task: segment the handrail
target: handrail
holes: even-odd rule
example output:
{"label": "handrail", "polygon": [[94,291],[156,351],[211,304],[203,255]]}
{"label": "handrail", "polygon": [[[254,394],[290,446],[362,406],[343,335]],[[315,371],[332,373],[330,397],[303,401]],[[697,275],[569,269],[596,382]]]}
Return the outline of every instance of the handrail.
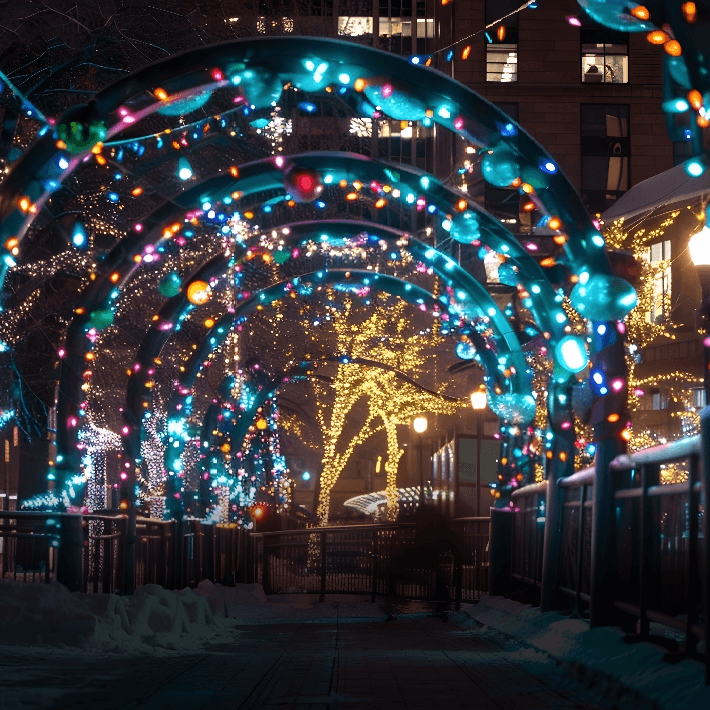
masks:
{"label": "handrail", "polygon": [[559,485],[563,488],[576,488],[593,484],[595,477],[595,469],[592,467],[583,469],[565,478],[560,479]]}
{"label": "handrail", "polygon": [[642,465],[669,463],[688,458],[700,452],[700,436],[696,435],[629,454],[616,457],[609,466],[616,471],[630,470]]}
{"label": "handrail", "polygon": [[529,496],[547,492],[547,480],[530,484],[518,489],[511,494],[511,498],[522,497],[527,497]]}
{"label": "handrail", "polygon": [[490,522],[491,519],[490,516],[472,516],[468,517],[454,518],[449,522],[457,523],[455,522],[482,522],[480,523]]}
{"label": "handrail", "polygon": [[376,529],[384,529],[408,527],[415,527],[416,523],[385,523],[381,524],[344,525],[336,526],[323,526],[294,530],[271,531],[265,532],[256,532],[250,533],[254,536],[260,537],[275,536],[286,534],[292,535],[295,534],[311,534],[325,532],[325,533],[334,532],[341,532],[364,531]]}

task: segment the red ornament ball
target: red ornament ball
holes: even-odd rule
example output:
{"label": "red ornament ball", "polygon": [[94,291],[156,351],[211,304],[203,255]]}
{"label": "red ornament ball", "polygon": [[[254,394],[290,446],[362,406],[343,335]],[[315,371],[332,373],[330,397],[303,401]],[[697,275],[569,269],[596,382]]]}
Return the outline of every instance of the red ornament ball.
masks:
{"label": "red ornament ball", "polygon": [[284,187],[295,201],[301,203],[308,203],[312,202],[318,198],[322,192],[323,188],[321,177],[318,171],[310,168],[300,168],[297,166],[292,166],[284,173]]}

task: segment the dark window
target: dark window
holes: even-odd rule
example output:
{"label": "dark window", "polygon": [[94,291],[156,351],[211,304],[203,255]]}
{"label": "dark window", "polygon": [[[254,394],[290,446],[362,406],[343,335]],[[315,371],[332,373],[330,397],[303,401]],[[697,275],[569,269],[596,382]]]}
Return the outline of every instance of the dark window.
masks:
{"label": "dark window", "polygon": [[629,104],[581,104],[581,152],[582,174],[581,189],[583,200],[591,213],[601,213],[629,188],[629,160],[630,152],[629,129]]}
{"label": "dark window", "polygon": [[580,29],[580,37],[582,53],[581,70],[583,83],[628,83],[628,41],[626,33],[616,32],[603,28],[584,29]]}
{"label": "dark window", "polygon": [[[505,220],[509,229],[514,232],[519,232],[519,192],[517,188],[497,188],[485,182],[485,203],[486,209],[499,219]],[[517,123],[519,119],[519,104],[515,102],[497,102],[494,104]]]}
{"label": "dark window", "polygon": [[515,11],[520,7],[519,0],[487,0],[485,10],[485,20],[486,26],[491,25],[484,34],[487,43],[486,48],[487,56],[486,63],[486,81],[506,83],[517,82],[518,37],[518,14],[516,13],[500,22],[495,21]]}

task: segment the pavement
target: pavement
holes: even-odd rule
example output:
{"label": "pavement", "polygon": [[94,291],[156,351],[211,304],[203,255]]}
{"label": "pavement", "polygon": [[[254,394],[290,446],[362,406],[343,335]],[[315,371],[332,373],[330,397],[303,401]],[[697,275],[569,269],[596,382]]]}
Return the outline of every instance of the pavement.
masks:
{"label": "pavement", "polygon": [[264,623],[235,626],[234,641],[212,645],[201,653],[187,655],[123,656],[60,655],[34,650],[31,660],[20,648],[13,653],[0,653],[0,710],[47,708],[66,710],[160,710],[169,709],[250,710],[256,708],[285,710],[429,710],[466,708],[473,710],[618,710],[651,708],[611,694],[608,688],[585,686],[539,651],[527,647],[472,619],[466,612],[450,613],[446,619],[425,610],[381,620],[323,619],[318,622]]}

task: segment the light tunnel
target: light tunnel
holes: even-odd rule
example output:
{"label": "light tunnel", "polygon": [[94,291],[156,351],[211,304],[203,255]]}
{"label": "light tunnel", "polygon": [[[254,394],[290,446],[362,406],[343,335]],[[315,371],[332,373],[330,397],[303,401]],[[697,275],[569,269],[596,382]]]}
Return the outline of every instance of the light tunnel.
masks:
{"label": "light tunnel", "polygon": [[[534,202],[543,227],[559,247],[554,261],[564,266],[563,272],[541,269],[531,253],[493,217],[469,198],[416,169],[342,154],[318,153],[265,159],[247,164],[193,187],[147,216],[102,259],[67,334],[66,354],[61,362],[58,443],[63,453],[57,473],[76,473],[75,443],[81,414],[80,373],[92,344],[84,337],[102,311],[110,322],[110,309],[137,268],[143,250],[173,236],[165,227],[191,213],[209,221],[207,202],[236,209],[262,190],[285,190],[284,172],[295,168],[315,171],[325,182],[389,185],[388,196],[396,190],[404,203],[423,206],[436,219],[439,233],[445,232],[455,240],[493,250],[509,262],[509,276],[525,293],[526,305],[551,343],[559,365],[565,355],[554,347],[569,341],[569,321],[559,304],[566,293],[579,313],[592,321],[617,321],[636,303],[632,288],[611,272],[601,235],[589,218],[573,188],[548,154],[505,114],[467,88],[440,73],[377,50],[339,41],[301,38],[262,38],[231,42],[181,54],[132,73],[97,93],[86,107],[73,107],[54,127],[46,126],[14,167],[0,190],[1,281],[21,253],[25,233],[64,179],[105,146],[129,133],[134,142],[149,138],[136,133],[145,117],[198,103],[212,91],[233,91],[237,106],[258,125],[288,85],[315,95],[337,90],[361,116],[417,121],[442,126],[483,151],[482,174],[493,186],[516,186]],[[486,291],[448,256],[410,237],[406,248],[456,288],[460,286],[479,314],[484,310],[493,323],[497,344],[513,366],[513,395],[529,397],[529,386],[517,382],[527,368],[514,331],[500,310],[486,302]],[[487,361],[480,353],[490,377],[496,379],[502,362]],[[401,240],[402,236],[379,225],[378,239]],[[204,273],[218,273],[228,262],[217,257]],[[592,359],[609,344],[593,338],[591,350]],[[342,221],[327,228],[344,234],[353,228]],[[170,307],[179,310],[180,299],[176,296]],[[272,295],[268,289],[258,296],[268,299]],[[475,313],[464,311],[459,314],[470,319]]]}

